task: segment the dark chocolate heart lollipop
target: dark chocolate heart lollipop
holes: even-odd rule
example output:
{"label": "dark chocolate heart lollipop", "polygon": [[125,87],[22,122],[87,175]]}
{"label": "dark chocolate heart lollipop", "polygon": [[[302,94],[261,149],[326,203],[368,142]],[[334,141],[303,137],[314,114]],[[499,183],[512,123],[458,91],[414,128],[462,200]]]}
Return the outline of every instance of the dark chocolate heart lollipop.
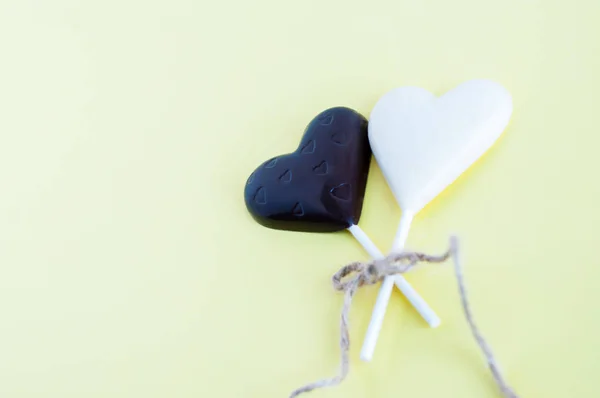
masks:
{"label": "dark chocolate heart lollipop", "polygon": [[358,223],[362,209],[371,156],[371,150],[368,138],[368,120],[352,109],[341,107],[335,107],[321,112],[307,126],[299,146],[294,152],[273,158],[260,165],[247,180],[244,195],[247,208],[257,222],[269,228],[294,231],[313,232],[332,232],[342,230]]}

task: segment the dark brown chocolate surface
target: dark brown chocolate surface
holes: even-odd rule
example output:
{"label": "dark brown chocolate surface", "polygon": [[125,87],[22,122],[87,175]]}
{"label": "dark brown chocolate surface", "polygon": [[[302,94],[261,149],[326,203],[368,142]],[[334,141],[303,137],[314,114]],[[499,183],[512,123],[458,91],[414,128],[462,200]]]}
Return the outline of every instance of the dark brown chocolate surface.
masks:
{"label": "dark brown chocolate surface", "polygon": [[313,232],[332,232],[342,230],[358,223],[361,213],[371,157],[371,151],[368,139],[367,120],[354,110],[343,107],[335,107],[322,112],[313,119],[307,127],[296,151],[275,157],[264,162],[248,178],[244,192],[245,201],[248,210],[257,222],[269,228],[294,231]]}

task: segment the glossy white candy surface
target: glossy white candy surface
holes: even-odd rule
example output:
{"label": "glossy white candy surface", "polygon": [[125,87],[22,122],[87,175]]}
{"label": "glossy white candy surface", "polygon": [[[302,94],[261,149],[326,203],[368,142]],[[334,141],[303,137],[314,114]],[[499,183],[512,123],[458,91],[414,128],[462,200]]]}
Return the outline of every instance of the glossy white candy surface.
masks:
{"label": "glossy white candy surface", "polygon": [[485,80],[471,80],[438,97],[423,88],[413,87],[400,87],[385,94],[377,103],[371,113],[369,123],[369,139],[375,158],[402,210],[416,214],[459,176],[489,148],[506,128],[512,113],[512,100],[508,91],[497,83]]}

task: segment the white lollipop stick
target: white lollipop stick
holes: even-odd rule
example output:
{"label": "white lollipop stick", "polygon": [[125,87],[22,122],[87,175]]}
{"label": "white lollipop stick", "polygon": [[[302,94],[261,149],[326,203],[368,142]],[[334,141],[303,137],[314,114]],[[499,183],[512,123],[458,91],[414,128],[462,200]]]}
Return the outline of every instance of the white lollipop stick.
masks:
{"label": "white lollipop stick", "polygon": [[[403,212],[393,246],[395,252],[403,249],[412,219],[416,214],[457,178],[495,142],[508,124],[512,111],[512,100],[508,91],[498,84],[487,80],[473,80],[462,84],[439,98],[426,90],[416,87],[403,87],[390,91],[379,100],[371,113],[369,124],[369,138],[373,153],[388,184]],[[385,280],[376,304],[361,355],[364,360],[371,359],[390,295],[391,283]]]}
{"label": "white lollipop stick", "polygon": [[[372,315],[362,347],[360,356],[363,361],[369,361],[372,359],[375,347],[382,325],[391,293],[395,284],[429,325],[434,328],[440,325],[441,321],[439,317],[427,303],[414,289],[403,276],[399,275],[385,277],[380,288],[373,311]],[[394,242],[393,251],[398,252],[402,251],[409,231],[413,216],[410,212],[403,212],[401,220]]]}
{"label": "white lollipop stick", "polygon": [[[432,310],[426,302],[403,276],[398,275],[393,277],[385,277],[379,292],[374,312],[367,333],[367,338],[363,345],[361,356],[362,360],[370,360],[372,355],[388,302],[392,292],[394,283],[420,314],[433,328],[440,324],[440,320],[436,313]],[[383,253],[378,249],[372,241],[358,225],[353,225],[347,229],[363,247],[373,259],[381,259],[385,257]],[[403,239],[405,240],[412,217],[404,217],[406,227]]]}
{"label": "white lollipop stick", "polygon": [[[401,252],[404,248],[405,244],[413,218],[412,212],[404,211],[401,217],[392,249],[393,252]],[[435,328],[441,324],[441,320],[438,316],[420,296],[406,296],[419,313],[429,325],[430,327]],[[393,276],[393,278],[396,285],[402,290],[404,285],[409,283],[400,275]],[[375,340],[374,338],[373,345],[370,351],[365,351],[364,353],[366,358],[370,359],[373,353]]]}

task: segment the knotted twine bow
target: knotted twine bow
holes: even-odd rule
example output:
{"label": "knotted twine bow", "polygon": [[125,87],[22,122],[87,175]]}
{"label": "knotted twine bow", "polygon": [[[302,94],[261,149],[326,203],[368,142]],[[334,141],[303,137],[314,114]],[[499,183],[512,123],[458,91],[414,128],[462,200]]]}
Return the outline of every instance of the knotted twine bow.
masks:
{"label": "knotted twine bow", "polygon": [[[329,379],[324,379],[304,386],[291,393],[290,398],[294,398],[303,393],[325,387],[330,387],[340,384],[348,374],[349,368],[349,347],[350,343],[348,327],[348,318],[350,306],[354,295],[359,287],[366,285],[372,285],[377,283],[387,276],[402,274],[415,267],[418,262],[440,263],[446,261],[452,254],[455,267],[455,272],[458,284],[461,301],[465,316],[474,337],[485,357],[493,377],[504,398],[520,398],[506,382],[502,376],[492,351],[475,324],[468,300],[463,273],[458,253],[458,245],[456,237],[451,237],[450,242],[450,248],[446,253],[440,256],[432,256],[421,253],[413,252],[392,253],[384,259],[374,260],[366,263],[356,262],[350,263],[339,270],[332,278],[334,289],[345,293],[340,325],[341,335],[340,341],[341,355],[341,369],[339,375]],[[351,275],[353,277],[343,280]]]}

